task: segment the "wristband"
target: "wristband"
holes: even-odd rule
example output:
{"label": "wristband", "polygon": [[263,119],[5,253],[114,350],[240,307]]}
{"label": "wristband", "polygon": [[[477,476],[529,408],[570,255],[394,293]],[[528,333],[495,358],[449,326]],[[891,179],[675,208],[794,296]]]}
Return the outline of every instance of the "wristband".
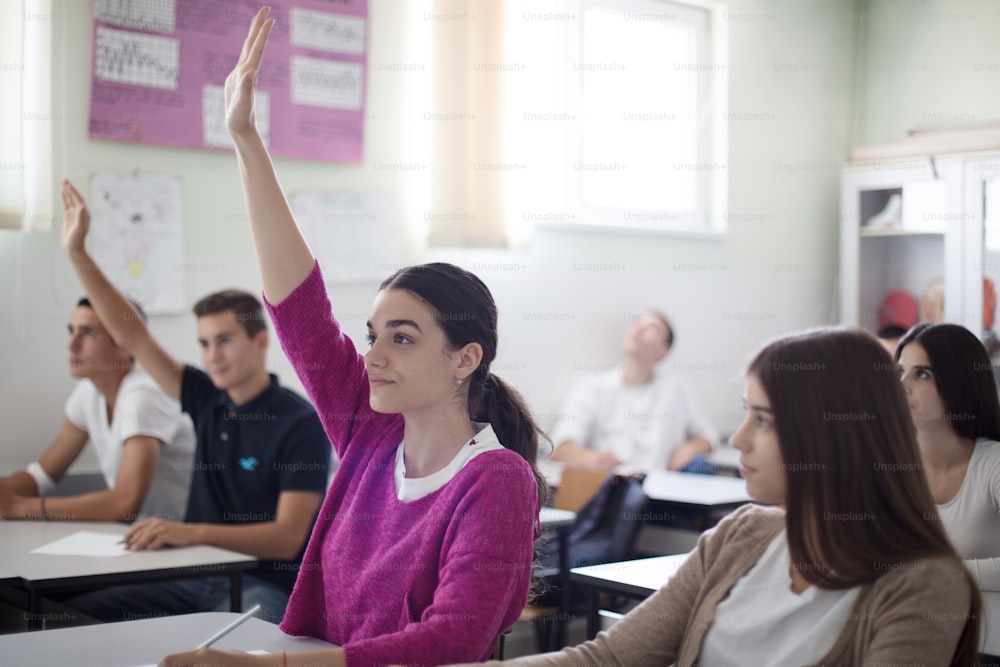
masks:
{"label": "wristband", "polygon": [[26,471],[35,481],[38,488],[38,495],[43,496],[48,494],[54,489],[56,484],[37,461],[31,463],[27,466]]}

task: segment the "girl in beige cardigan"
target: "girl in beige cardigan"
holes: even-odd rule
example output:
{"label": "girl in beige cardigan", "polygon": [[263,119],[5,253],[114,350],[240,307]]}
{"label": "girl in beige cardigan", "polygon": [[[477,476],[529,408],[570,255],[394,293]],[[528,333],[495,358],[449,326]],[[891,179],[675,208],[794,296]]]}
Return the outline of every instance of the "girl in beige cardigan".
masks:
{"label": "girl in beige cardigan", "polygon": [[[860,332],[824,330],[781,339],[764,347],[749,364],[745,397],[747,417],[731,440],[741,454],[741,472],[751,498],[777,507],[744,506],[701,537],[695,550],[666,586],[593,641],[555,653],[512,660],[505,664],[532,666],[620,665],[630,667],[661,665],[702,665],[717,609],[759,561],[774,538],[783,540],[789,562],[787,585],[792,593],[841,591],[854,597],[849,613],[835,616],[827,628],[813,628],[809,635],[827,633],[832,643],[821,655],[795,660],[770,658],[760,647],[741,664],[767,665],[808,664],[853,666],[924,665],[972,665],[977,659],[981,602],[976,586],[944,534],[920,466],[912,423],[894,363],[874,339]],[[770,599],[759,599],[760,614],[766,614]]]}

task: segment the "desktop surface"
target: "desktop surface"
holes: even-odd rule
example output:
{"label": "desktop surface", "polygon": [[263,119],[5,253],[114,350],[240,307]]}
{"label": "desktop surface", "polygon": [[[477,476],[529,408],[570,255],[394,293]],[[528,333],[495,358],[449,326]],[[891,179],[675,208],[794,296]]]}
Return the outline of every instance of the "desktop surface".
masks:
{"label": "desktop surface", "polygon": [[[233,612],[206,612],[194,614],[141,619],[129,621],[0,636],[0,667],[25,667],[63,665],[78,667],[136,667],[140,665],[154,665],[168,654],[191,649],[241,615]],[[262,650],[269,653],[291,652],[331,648],[335,646],[320,639],[290,637],[281,632],[278,626],[256,618],[251,618],[217,641],[214,648],[248,651]]]}

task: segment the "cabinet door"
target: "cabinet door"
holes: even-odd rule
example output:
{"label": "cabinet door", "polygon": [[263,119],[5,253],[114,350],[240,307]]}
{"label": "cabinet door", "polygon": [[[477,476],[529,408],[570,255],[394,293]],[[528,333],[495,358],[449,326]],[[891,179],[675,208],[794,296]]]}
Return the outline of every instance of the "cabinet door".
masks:
{"label": "cabinet door", "polygon": [[955,160],[938,161],[934,166],[926,159],[845,168],[841,176],[841,318],[844,325],[860,327],[875,334],[880,327],[879,309],[887,294],[894,290],[905,290],[918,301],[929,291],[940,285],[945,320],[949,308],[962,309],[964,301],[962,293],[962,162]]}
{"label": "cabinet door", "polygon": [[965,206],[968,214],[965,223],[965,236],[963,244],[964,283],[963,288],[967,305],[967,314],[961,323],[979,335],[986,336],[988,330],[997,331],[995,293],[988,295],[985,280],[989,279],[993,287],[1000,286],[1000,158],[969,160],[965,167]]}

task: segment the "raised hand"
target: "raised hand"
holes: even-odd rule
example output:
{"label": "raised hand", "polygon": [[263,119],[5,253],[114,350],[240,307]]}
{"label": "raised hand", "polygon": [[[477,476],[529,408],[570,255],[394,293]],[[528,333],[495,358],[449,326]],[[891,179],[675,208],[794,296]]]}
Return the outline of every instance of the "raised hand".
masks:
{"label": "raised hand", "polygon": [[62,183],[61,195],[64,211],[64,218],[61,239],[61,245],[68,253],[83,252],[85,248],[85,241],[90,225],[90,215],[85,200],[70,182],[64,179]]}
{"label": "raised hand", "polygon": [[274,19],[268,17],[271,8],[265,6],[260,9],[254,18],[236,66],[228,76],[225,85],[226,121],[227,129],[234,138],[240,135],[256,131],[254,120],[254,93],[256,77]]}

